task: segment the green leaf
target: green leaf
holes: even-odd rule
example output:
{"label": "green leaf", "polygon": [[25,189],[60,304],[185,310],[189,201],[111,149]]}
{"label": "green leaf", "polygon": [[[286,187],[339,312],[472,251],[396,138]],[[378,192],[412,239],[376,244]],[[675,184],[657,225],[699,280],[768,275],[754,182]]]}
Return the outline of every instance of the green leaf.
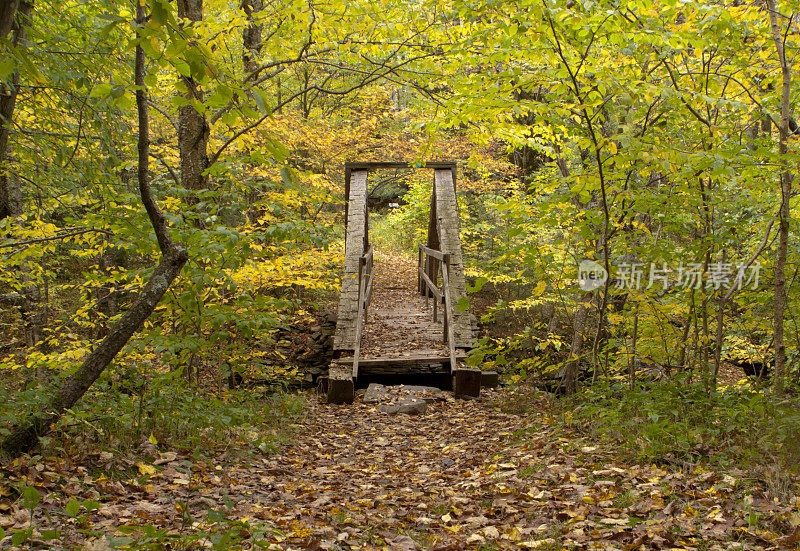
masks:
{"label": "green leaf", "polygon": [[31,529],[27,530],[23,530],[15,531],[12,537],[12,542],[11,540],[12,547],[19,547],[27,540],[31,533]]}
{"label": "green leaf", "polygon": [[41,538],[45,541],[49,541],[57,539],[61,537],[61,531],[53,529],[49,529],[47,530],[41,530]]}
{"label": "green leaf", "polygon": [[9,56],[4,59],[0,61],[0,79],[4,80],[8,78],[14,70],[15,64],[12,58]]}
{"label": "green leaf", "polygon": [[161,1],[157,0],[152,3],[151,14],[152,12],[152,19],[159,25],[165,24],[168,20],[168,13],[167,9]]}
{"label": "green leaf", "polygon": [[486,352],[482,350],[475,350],[468,356],[465,363],[470,367],[477,367],[483,362]]}
{"label": "green leaf", "polygon": [[65,511],[70,518],[75,518],[79,512],[80,506],[76,499],[74,497],[70,499],[65,507]]}
{"label": "green leaf", "polygon": [[176,107],[182,107],[192,105],[190,100],[183,96],[177,95],[179,96],[174,96],[171,100],[172,105]]}
{"label": "green leaf", "polygon": [[[108,541],[112,548],[123,548],[130,545],[136,541],[134,539],[126,536],[114,537],[107,536]],[[121,531],[123,530],[117,528]]]}
{"label": "green leaf", "polygon": [[22,503],[23,507],[31,509],[35,507],[39,503],[41,499],[41,495],[35,487],[31,486],[27,486],[23,492],[23,498]]}
{"label": "green leaf", "polygon": [[459,312],[460,313],[466,312],[469,308],[469,300],[465,297],[461,297],[458,301],[455,306],[455,310]]}
{"label": "green leaf", "polygon": [[297,182],[297,178],[293,171],[288,167],[282,167],[280,171],[282,179],[286,187],[293,187],[296,182]]}
{"label": "green leaf", "polygon": [[267,106],[264,98],[260,90],[254,90],[253,98],[260,113],[266,115],[268,112]]}
{"label": "green leaf", "polygon": [[208,104],[214,107],[221,107],[225,105],[232,99],[233,95],[233,91],[230,87],[223,85],[219,85],[215,90],[213,94],[208,98]]}
{"label": "green leaf", "polygon": [[96,501],[88,499],[87,499],[82,502],[83,507],[89,512],[99,509],[101,505]]}
{"label": "green leaf", "polygon": [[475,282],[474,286],[467,285],[467,292],[472,293],[480,292],[484,286],[489,280],[484,277],[478,277]]}
{"label": "green leaf", "polygon": [[107,97],[110,93],[112,89],[112,85],[108,83],[102,83],[95,85],[91,92],[90,91],[89,97],[96,98],[102,98]]}
{"label": "green leaf", "polygon": [[182,59],[178,58],[172,58],[172,63],[178,71],[182,76],[187,77],[191,76],[191,69],[188,63]]}

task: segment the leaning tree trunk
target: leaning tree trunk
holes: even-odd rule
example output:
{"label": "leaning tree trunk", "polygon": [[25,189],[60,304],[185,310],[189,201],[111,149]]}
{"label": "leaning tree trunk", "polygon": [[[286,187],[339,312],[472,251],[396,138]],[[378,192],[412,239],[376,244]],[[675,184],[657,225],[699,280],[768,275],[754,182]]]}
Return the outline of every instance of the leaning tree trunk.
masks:
{"label": "leaning tree trunk", "polygon": [[[65,380],[43,409],[16,427],[2,443],[2,450],[13,456],[30,451],[38,442],[38,437],[46,433],[65,411],[74,406],[106,368],[131,337],[151,314],[188,259],[188,253],[182,246],[173,242],[169,235],[164,217],[153,199],[149,181],[149,127],[146,92],[144,86],[144,51],[137,45],[135,69],[136,98],[138,118],[138,174],[140,195],[154,230],[161,252],[161,260],[134,304],[120,319],[95,349],[90,353],[77,371]],[[137,22],[142,28],[145,21],[144,8],[137,1]]]}
{"label": "leaning tree trunk", "polygon": [[785,269],[787,258],[790,210],[789,205],[792,189],[793,174],[789,171],[787,158],[790,109],[791,69],[784,50],[782,33],[778,23],[776,1],[767,0],[769,14],[773,38],[782,73],[781,124],[779,130],[779,151],[781,168],[780,179],[781,201],[779,211],[779,223],[778,230],[779,242],[776,254],[774,282],[774,315],[773,319],[775,356],[774,387],[777,393],[783,393],[786,371],[786,357],[784,333],[784,319],[787,305]]}

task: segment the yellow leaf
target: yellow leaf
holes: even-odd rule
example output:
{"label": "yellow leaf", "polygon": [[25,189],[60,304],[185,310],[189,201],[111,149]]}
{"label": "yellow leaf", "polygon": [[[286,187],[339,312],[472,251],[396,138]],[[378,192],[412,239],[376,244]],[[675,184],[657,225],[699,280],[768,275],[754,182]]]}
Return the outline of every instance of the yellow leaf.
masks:
{"label": "yellow leaf", "polygon": [[150,476],[156,473],[156,469],[153,465],[146,465],[141,462],[137,462],[136,465],[142,475],[146,475]]}

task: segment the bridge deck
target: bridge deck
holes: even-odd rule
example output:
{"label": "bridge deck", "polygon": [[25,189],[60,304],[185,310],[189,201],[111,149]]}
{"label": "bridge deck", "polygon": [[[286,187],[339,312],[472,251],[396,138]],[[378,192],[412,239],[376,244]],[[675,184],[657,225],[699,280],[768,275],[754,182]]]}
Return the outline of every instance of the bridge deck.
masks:
{"label": "bridge deck", "polygon": [[[438,322],[432,322],[431,302],[426,309],[426,300],[416,292],[416,282],[417,265],[412,259],[387,253],[381,254],[376,252],[375,279],[372,301],[362,337],[360,373],[368,374],[372,367],[381,366],[381,372],[387,372],[393,364],[398,373],[415,363],[419,366],[425,364],[419,359],[426,356],[432,359],[448,357],[448,349],[443,340],[443,325],[440,318]],[[389,362],[390,358],[397,358],[398,362]],[[408,361],[412,357],[417,358],[416,362]]]}
{"label": "bridge deck", "polygon": [[[411,168],[405,163],[350,163],[346,166],[345,187],[347,198],[347,230],[345,240],[345,257],[334,349],[339,355],[329,370],[328,400],[335,403],[352,402],[354,379],[362,374],[449,373],[454,374],[456,394],[462,386],[470,396],[480,385],[480,374],[463,367],[464,350],[472,347],[476,334],[474,318],[468,311],[461,312],[457,306],[467,298],[460,239],[454,163],[431,163],[429,167],[434,170],[434,192],[432,198],[426,255],[436,255],[439,263],[427,264],[428,285],[449,305],[450,317],[449,332],[443,324],[445,306],[437,304],[438,320],[432,320],[434,300],[423,297],[417,262],[369,247],[369,227],[367,205],[367,181],[370,170],[381,168]],[[441,268],[442,289],[435,289]],[[366,318],[361,312],[368,303]],[[363,300],[358,298],[366,290]]]}

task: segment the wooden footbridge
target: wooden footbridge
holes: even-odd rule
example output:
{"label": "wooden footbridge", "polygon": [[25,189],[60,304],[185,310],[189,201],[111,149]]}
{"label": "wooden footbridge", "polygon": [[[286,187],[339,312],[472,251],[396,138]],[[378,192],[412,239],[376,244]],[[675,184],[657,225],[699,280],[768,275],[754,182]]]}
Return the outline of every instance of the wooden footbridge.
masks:
{"label": "wooden footbridge", "polygon": [[[451,162],[427,162],[424,167],[415,167],[405,162],[350,162],[345,165],[346,227],[345,256],[334,346],[336,358],[330,366],[327,393],[328,401],[334,403],[353,402],[355,383],[360,376],[387,374],[449,373],[452,377],[455,393],[477,396],[480,389],[481,372],[462,366],[467,350],[473,346],[476,332],[474,317],[465,307],[467,303],[456,194],[456,164]],[[369,239],[368,174],[376,169],[407,169],[411,168],[433,169],[434,180],[426,245],[420,244],[415,280],[412,284],[383,288],[375,287],[374,251]],[[372,304],[376,295],[382,299]]]}

